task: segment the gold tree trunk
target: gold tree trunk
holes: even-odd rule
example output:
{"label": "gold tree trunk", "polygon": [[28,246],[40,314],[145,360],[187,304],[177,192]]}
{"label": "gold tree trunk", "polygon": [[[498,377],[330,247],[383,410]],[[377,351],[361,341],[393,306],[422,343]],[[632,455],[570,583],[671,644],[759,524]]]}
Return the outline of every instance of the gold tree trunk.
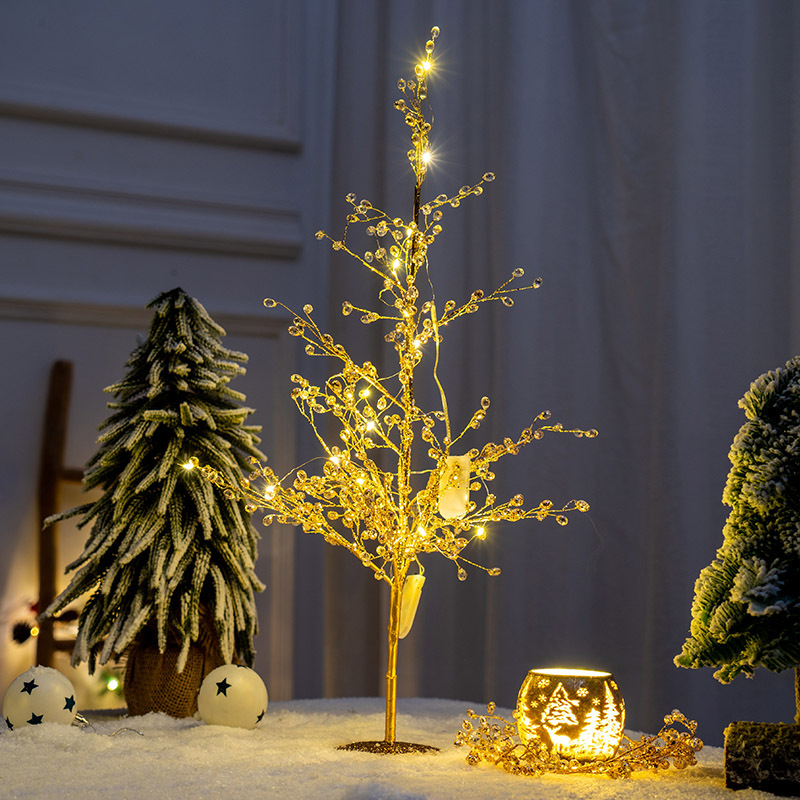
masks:
{"label": "gold tree trunk", "polygon": [[800,666],[794,668],[795,688],[795,723],[800,725]]}
{"label": "gold tree trunk", "polygon": [[397,658],[404,586],[408,569],[408,563],[399,564],[395,562],[391,585],[388,631],[388,653],[386,677],[385,733],[384,740],[353,742],[338,749],[363,751],[384,754],[401,754],[415,752],[427,752],[438,751],[437,747],[422,744],[396,741],[397,677]]}
{"label": "gold tree trunk", "polygon": [[396,564],[391,588],[388,631],[388,653],[386,679],[385,742],[393,745],[396,741],[397,657],[398,648],[400,620],[403,586],[405,579],[405,571],[401,571]]}

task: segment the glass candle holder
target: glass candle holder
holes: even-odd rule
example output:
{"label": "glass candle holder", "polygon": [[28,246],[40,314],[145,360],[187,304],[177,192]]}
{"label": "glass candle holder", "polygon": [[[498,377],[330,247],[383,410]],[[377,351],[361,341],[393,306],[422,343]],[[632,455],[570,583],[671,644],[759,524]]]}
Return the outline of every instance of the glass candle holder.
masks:
{"label": "glass candle holder", "polygon": [[515,713],[519,736],[523,743],[540,743],[559,755],[584,761],[612,758],[618,748],[624,732],[625,709],[620,690],[611,673],[591,670],[554,668],[530,670],[521,687]]}

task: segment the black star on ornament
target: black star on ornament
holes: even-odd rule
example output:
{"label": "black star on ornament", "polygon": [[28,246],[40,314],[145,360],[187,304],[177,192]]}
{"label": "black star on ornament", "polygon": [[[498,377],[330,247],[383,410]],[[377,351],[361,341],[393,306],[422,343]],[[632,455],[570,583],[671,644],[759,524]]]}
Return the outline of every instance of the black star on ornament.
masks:
{"label": "black star on ornament", "polygon": [[227,697],[227,689],[231,687],[231,685],[227,683],[227,681],[224,677],[223,680],[216,683],[217,687],[217,695],[222,694]]}
{"label": "black star on ornament", "polygon": [[258,715],[257,719],[256,724],[260,723],[260,722],[263,718],[265,714],[266,709],[265,709]]}
{"label": "black star on ornament", "polygon": [[34,679],[31,680],[23,683],[23,687],[20,691],[21,693],[25,692],[31,695],[33,690],[39,686],[36,684]]}
{"label": "black star on ornament", "polygon": [[35,725],[42,724],[43,719],[43,715],[37,715],[33,712],[31,718],[26,722],[31,725]]}
{"label": "black star on ornament", "polygon": [[5,721],[7,725],[10,730],[13,730],[14,727],[10,720],[6,716]]}
{"label": "black star on ornament", "polygon": [[65,697],[65,704],[64,709],[72,712],[75,705],[75,700],[73,695],[69,697]]}

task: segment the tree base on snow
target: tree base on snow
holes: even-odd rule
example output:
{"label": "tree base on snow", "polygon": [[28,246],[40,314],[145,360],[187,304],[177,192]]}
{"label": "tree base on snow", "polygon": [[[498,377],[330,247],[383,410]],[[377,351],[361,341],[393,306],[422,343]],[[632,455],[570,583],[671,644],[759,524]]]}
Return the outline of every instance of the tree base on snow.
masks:
{"label": "tree base on snow", "polygon": [[164,653],[159,652],[155,631],[147,627],[128,650],[125,675],[124,690],[128,712],[132,717],[152,712],[162,712],[176,718],[192,717],[197,710],[197,696],[203,680],[212,670],[225,663],[215,637],[209,635],[190,645],[185,665],[182,671],[178,673],[177,666],[181,648],[179,644],[170,641]]}
{"label": "tree base on snow", "polygon": [[792,724],[753,722],[740,721],[731,723],[725,730],[725,778],[727,788],[734,789],[753,788],[781,795],[800,795],[800,725]]}

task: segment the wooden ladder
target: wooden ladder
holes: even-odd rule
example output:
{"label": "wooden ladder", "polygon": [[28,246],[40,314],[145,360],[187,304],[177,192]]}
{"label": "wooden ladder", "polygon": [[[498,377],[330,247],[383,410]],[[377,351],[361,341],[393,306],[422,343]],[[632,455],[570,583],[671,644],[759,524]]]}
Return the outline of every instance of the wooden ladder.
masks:
{"label": "wooden ladder", "polygon": [[[38,509],[41,522],[58,511],[60,483],[65,482],[82,483],[83,469],[71,468],[64,465],[67,426],[73,370],[72,363],[66,360],[57,360],[52,366],[50,376],[44,423],[44,433],[41,451],[38,492]],[[45,528],[40,526],[38,544],[39,581],[38,612],[42,613],[56,597],[56,580],[58,565],[58,527],[56,523]],[[39,633],[37,639],[37,664],[44,666],[53,666],[55,651],[72,651],[75,641],[54,638],[54,619],[39,620]]]}

